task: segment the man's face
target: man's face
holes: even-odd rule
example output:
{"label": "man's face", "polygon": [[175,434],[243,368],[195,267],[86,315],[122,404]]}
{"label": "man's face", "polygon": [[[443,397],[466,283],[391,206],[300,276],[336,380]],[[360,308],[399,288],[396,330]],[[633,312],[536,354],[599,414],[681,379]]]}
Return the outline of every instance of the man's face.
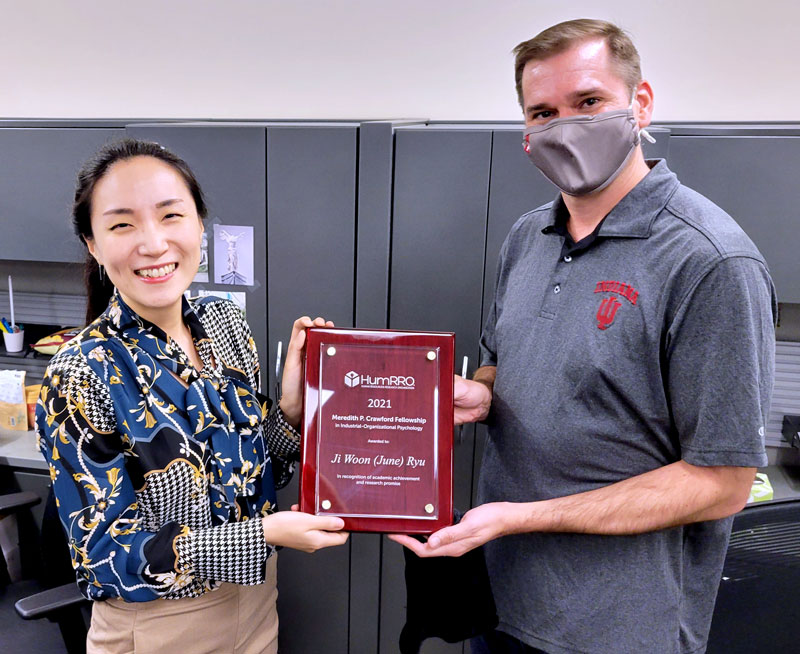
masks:
{"label": "man's face", "polygon": [[582,42],[563,52],[543,60],[531,60],[524,66],[522,80],[523,108],[526,126],[543,124],[553,119],[577,115],[590,115],[602,112],[628,108],[631,100],[630,92],[616,70],[604,40],[596,39]]}

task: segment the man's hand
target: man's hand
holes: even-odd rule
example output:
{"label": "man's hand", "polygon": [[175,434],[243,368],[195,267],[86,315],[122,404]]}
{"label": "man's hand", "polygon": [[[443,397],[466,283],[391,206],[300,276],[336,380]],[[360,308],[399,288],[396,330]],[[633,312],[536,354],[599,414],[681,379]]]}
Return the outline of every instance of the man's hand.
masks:
{"label": "man's hand", "polygon": [[483,504],[468,511],[458,524],[444,528],[431,535],[426,543],[422,543],[408,535],[389,535],[390,539],[410,549],[420,557],[459,556],[496,538],[515,532],[520,522],[520,513],[523,505],[503,502]]}
{"label": "man's hand", "polygon": [[740,511],[744,506],[756,472],[756,468],[717,466],[697,466],[679,461],[621,481],[578,494],[525,503],[498,502],[481,505],[467,512],[460,523],[434,533],[424,544],[408,536],[392,534],[391,539],[409,548],[421,557],[440,556],[458,556],[495,538],[514,533],[535,532],[557,532],[628,536],[691,523],[720,519]]}
{"label": "man's hand", "polygon": [[468,380],[456,375],[454,382],[454,425],[484,420],[488,415],[492,399],[492,388],[495,376],[496,367],[487,366],[479,368],[476,372],[473,380]]}
{"label": "man's hand", "polygon": [[303,392],[303,354],[306,338],[306,329],[310,327],[333,327],[334,323],[317,316],[313,321],[307,315],[299,318],[294,322],[290,339],[287,349],[281,385],[282,389],[282,396],[280,400],[280,407],[288,423],[295,428],[299,426],[302,412]]}

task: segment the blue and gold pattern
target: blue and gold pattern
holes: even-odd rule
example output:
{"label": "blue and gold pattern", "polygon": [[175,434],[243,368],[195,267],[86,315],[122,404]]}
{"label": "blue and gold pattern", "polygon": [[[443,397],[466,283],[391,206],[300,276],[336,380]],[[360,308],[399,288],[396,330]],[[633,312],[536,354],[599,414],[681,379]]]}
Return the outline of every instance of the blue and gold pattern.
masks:
{"label": "blue and gold pattern", "polygon": [[72,559],[83,594],[94,600],[119,597],[131,601],[198,596],[224,582],[251,584],[263,582],[264,564],[275,548],[265,543],[259,518],[275,510],[275,487],[288,483],[298,451],[299,437],[277,410],[269,413],[270,401],[259,394],[258,358],[248,326],[233,303],[211,297],[183,302],[183,313],[204,368],[196,371],[185,352],[158,327],[142,319],[115,293],[106,311],[54,357],[45,375],[36,418],[39,448],[47,460],[62,522],[67,532]]}

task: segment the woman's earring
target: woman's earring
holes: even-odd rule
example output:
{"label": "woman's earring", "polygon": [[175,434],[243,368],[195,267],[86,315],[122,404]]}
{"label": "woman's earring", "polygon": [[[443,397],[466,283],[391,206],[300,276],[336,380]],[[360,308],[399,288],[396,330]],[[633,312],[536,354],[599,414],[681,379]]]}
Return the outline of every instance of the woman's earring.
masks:
{"label": "woman's earring", "polygon": [[104,283],[104,277],[105,277],[103,265],[99,265],[99,276],[101,283]]}

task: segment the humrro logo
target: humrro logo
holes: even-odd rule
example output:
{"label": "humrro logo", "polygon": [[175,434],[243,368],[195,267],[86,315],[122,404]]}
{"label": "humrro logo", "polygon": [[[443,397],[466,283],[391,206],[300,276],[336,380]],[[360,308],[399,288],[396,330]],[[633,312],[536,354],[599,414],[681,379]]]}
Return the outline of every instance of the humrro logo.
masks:
{"label": "humrro logo", "polygon": [[374,376],[367,374],[361,374],[354,371],[350,371],[344,375],[344,382],[346,386],[351,388],[359,386],[366,388],[398,389],[413,390],[415,387],[415,378],[412,376],[392,375],[384,376]]}

